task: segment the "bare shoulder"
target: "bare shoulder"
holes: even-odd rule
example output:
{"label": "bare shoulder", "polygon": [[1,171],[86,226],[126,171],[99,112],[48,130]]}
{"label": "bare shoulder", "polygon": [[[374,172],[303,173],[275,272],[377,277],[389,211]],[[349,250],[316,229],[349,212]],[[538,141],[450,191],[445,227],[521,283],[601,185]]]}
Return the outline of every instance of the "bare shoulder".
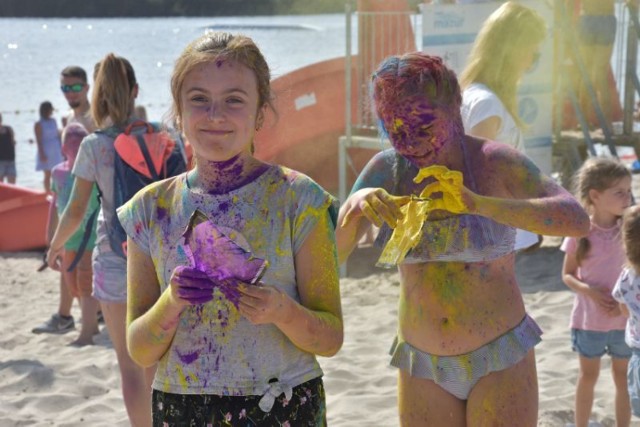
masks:
{"label": "bare shoulder", "polygon": [[512,186],[516,183],[539,175],[540,171],[533,162],[520,152],[509,145],[488,140],[470,137],[467,141],[466,148],[477,191],[481,194],[496,196],[512,195]]}

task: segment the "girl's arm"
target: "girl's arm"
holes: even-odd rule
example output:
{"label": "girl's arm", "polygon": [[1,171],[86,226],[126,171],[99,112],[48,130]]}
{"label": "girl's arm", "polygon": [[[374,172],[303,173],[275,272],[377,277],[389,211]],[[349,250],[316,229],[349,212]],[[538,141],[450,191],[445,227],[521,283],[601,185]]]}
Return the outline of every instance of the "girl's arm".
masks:
{"label": "girl's arm", "polygon": [[328,214],[325,214],[308,236],[295,257],[295,264],[297,287],[301,302],[299,303],[274,286],[241,285],[240,289],[243,295],[240,300],[240,313],[254,324],[273,323],[299,348],[307,352],[327,357],[335,354],[341,348],[343,340],[343,324],[339,288],[338,270],[332,224]]}
{"label": "girl's arm", "polygon": [[16,145],[15,137],[13,129],[10,127],[8,127],[9,135],[10,133],[11,140],[14,146]]}
{"label": "girl's arm", "polygon": [[624,317],[628,318],[630,317],[630,313],[629,309],[627,305],[623,303],[618,303],[619,308],[621,313]]}
{"label": "girl's arm", "polygon": [[173,286],[169,286],[165,291],[161,293],[153,261],[132,239],[128,237],[127,249],[127,345],[129,353],[134,361],[141,366],[148,367],[156,363],[167,351],[172,341],[177,329],[180,314],[187,304],[175,295]]}
{"label": "girl's arm", "polygon": [[590,222],[587,214],[576,199],[567,191],[550,178],[543,174],[531,160],[514,149],[503,144],[485,143],[488,148],[488,161],[485,165],[486,170],[491,171],[482,177],[488,182],[481,184],[486,187],[506,187],[512,197],[493,197],[467,193],[465,197],[471,212],[494,219],[495,221],[543,235],[580,237],[588,234]]}
{"label": "girl's arm", "polygon": [[70,199],[60,219],[48,251],[47,256],[48,263],[50,267],[56,270],[60,270],[59,258],[61,255],[65,242],[75,233],[82,222],[85,215],[90,196],[91,196],[94,183],[78,177],[75,177]]}
{"label": "girl's arm", "polygon": [[47,243],[49,247],[51,243],[53,238],[54,231],[57,229],[58,221],[58,217],[56,205],[57,201],[57,193],[53,191],[52,199],[49,208],[47,225],[46,230],[47,236]]}
{"label": "girl's arm", "polygon": [[393,228],[401,217],[398,201],[389,194],[386,189],[392,188],[390,171],[393,167],[394,158],[395,154],[389,149],[378,153],[369,161],[355,182],[348,198],[343,203],[340,209],[335,233],[338,253],[339,264],[343,264],[347,259],[359,241],[372,224],[380,227],[383,221],[388,223]]}
{"label": "girl's arm", "polygon": [[477,123],[474,127],[469,130],[468,134],[473,136],[490,140],[495,142],[501,123],[501,119],[497,116],[491,116]]}
{"label": "girl's arm", "polygon": [[562,269],[562,280],[570,289],[577,293],[582,294],[590,298],[599,306],[606,311],[612,310],[618,304],[610,296],[610,295],[607,291],[594,288],[577,278],[577,271],[579,266],[574,252],[566,252]]}
{"label": "girl's arm", "polygon": [[38,121],[34,126],[34,130],[36,138],[38,153],[39,157],[41,161],[45,161],[47,160],[43,146],[42,137],[42,130],[41,125]]}

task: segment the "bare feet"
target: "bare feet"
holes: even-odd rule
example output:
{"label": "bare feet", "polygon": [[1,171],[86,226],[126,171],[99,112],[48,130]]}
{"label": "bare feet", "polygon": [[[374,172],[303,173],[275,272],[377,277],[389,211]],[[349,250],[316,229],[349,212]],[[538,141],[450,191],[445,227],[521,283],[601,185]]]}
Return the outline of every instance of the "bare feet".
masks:
{"label": "bare feet", "polygon": [[68,344],[68,346],[73,347],[82,347],[90,345],[94,345],[93,339],[91,338],[88,339],[79,337],[79,338],[72,342]]}

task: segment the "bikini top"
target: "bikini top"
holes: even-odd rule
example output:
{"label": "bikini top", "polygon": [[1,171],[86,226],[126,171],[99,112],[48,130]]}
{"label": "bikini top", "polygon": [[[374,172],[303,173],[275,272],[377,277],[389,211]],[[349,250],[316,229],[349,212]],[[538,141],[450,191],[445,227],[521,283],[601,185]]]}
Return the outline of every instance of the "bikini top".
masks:
{"label": "bikini top", "polygon": [[[441,219],[425,221],[422,228],[422,236],[417,245],[409,251],[403,262],[408,263],[437,262],[479,262],[490,261],[504,256],[514,251],[515,244],[516,228],[495,222],[491,219],[477,215],[462,214]],[[418,169],[403,158],[390,150],[390,157],[393,157],[393,169],[399,175],[395,182],[405,182],[412,179],[417,174]],[[464,165],[463,177],[465,185],[472,191],[477,192],[475,180],[468,167],[467,150],[462,142]],[[385,223],[380,230],[375,242],[376,246],[384,247],[390,238],[393,230]],[[390,191],[395,195],[399,192]]]}

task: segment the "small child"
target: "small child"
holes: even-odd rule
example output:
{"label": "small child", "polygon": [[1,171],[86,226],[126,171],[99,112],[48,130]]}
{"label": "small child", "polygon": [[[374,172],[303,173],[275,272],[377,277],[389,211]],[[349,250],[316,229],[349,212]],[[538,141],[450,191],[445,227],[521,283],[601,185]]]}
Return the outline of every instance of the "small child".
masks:
{"label": "small child", "polygon": [[627,385],[632,411],[635,416],[640,417],[640,275],[640,239],[640,206],[634,206],[626,211],[623,218],[622,233],[622,239],[626,254],[628,264],[621,274],[614,288],[612,295],[620,304],[621,311],[628,317],[625,332],[625,340],[632,350],[632,355],[628,365],[627,378]]}
{"label": "small child", "polygon": [[626,383],[627,364],[632,352],[624,340],[625,317],[621,313],[619,306],[610,294],[626,260],[620,236],[620,219],[624,211],[631,204],[631,174],[623,164],[613,159],[600,157],[587,159],[574,178],[575,194],[590,214],[591,228],[587,236],[580,239],[566,238],[561,247],[565,254],[562,275],[563,282],[576,293],[571,318],[571,331],[573,350],[579,354],[579,375],[576,388],[575,409],[575,426],[587,427],[592,408],[594,391],[599,374],[601,357],[607,352],[611,357],[613,379],[616,387],[616,426],[629,426],[631,414]]}
{"label": "small child", "polygon": [[[92,297],[92,262],[91,258],[96,238],[95,221],[88,241],[74,268],[68,271],[80,248],[90,215],[95,211],[98,205],[97,192],[97,187],[94,185],[87,212],[82,224],[78,230],[64,245],[64,252],[62,274],[72,296],[79,299],[82,319],[80,335],[71,345],[82,346],[93,344],[93,335],[99,332],[97,315],[99,308],[99,302]],[[49,230],[55,230],[59,217],[65,209],[68,203],[74,183],[74,178],[71,171],[82,140],[88,135],[87,130],[78,123],[70,123],[64,129],[62,135],[62,151],[67,160],[55,166],[52,171],[52,191],[54,195],[53,203],[56,209],[50,209]]]}

